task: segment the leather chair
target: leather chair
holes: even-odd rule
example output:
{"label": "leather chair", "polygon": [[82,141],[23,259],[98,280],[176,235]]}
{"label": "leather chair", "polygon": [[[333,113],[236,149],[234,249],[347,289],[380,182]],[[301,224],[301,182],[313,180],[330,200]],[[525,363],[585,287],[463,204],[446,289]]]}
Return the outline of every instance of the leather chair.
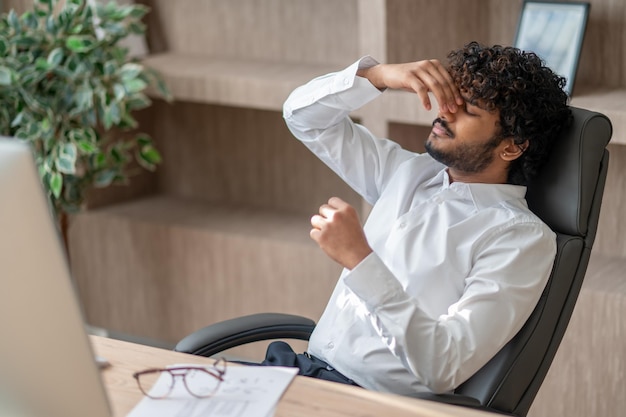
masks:
{"label": "leather chair", "polygon": [[[557,253],[551,276],[540,300],[530,317],[518,334],[480,370],[450,394],[424,394],[426,399],[483,409],[509,415],[520,416],[526,415],[547,373],[568,324],[584,278],[596,232],[608,166],[609,153],[606,147],[612,135],[612,125],[605,115],[572,107],[574,121],[559,137],[542,172],[534,182],[528,186],[527,199],[529,207],[557,233]],[[307,340],[315,325],[311,319],[291,315],[271,313],[241,317],[211,325],[191,334],[178,343],[175,350],[205,356],[211,356],[231,347],[255,341],[282,338]]]}

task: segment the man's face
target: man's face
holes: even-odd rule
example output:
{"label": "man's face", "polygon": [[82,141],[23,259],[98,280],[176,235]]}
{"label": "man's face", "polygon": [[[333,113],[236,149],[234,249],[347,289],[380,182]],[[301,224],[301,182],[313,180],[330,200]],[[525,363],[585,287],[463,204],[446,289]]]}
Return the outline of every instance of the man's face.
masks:
{"label": "man's face", "polygon": [[460,107],[456,113],[440,113],[438,118],[434,120],[432,130],[425,144],[426,151],[436,160],[454,170],[467,174],[473,174],[481,172],[491,165],[496,153],[495,149],[501,141],[498,134],[499,111],[488,111],[466,102],[464,106]]}

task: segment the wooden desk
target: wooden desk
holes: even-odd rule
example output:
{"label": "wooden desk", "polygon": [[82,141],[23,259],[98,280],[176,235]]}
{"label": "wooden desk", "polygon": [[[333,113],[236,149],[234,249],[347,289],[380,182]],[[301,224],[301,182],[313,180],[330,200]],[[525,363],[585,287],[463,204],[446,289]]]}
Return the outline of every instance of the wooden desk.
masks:
{"label": "wooden desk", "polygon": [[[275,417],[339,417],[376,416],[397,417],[401,416],[426,417],[490,417],[495,414],[428,401],[369,391],[356,387],[304,377],[296,377],[283,396],[277,408]],[[133,371],[151,367],[161,367],[176,363],[194,363],[201,364],[212,363],[211,359],[95,336],[91,336],[96,353],[108,359],[112,366],[102,371],[104,380],[115,417],[125,417],[143,397],[132,376]]]}

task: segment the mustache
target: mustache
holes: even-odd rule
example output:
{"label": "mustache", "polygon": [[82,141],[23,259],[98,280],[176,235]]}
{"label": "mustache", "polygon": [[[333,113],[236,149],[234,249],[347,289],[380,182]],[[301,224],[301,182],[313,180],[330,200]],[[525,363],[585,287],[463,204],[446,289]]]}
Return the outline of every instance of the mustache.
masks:
{"label": "mustache", "polygon": [[447,134],[450,138],[454,138],[454,134],[450,129],[448,124],[445,120],[440,118],[436,118],[433,122],[432,125],[434,128],[435,124],[439,124],[440,127],[445,130]]}

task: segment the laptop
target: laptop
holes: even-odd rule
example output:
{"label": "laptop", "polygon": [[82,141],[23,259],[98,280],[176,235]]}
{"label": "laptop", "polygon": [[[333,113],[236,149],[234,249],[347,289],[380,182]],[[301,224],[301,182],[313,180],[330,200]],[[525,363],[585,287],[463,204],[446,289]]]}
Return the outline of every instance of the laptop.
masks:
{"label": "laptop", "polygon": [[0,416],[33,417],[110,417],[112,414],[83,318],[83,314],[74,288],[62,243],[29,146],[15,139],[0,137]]}

